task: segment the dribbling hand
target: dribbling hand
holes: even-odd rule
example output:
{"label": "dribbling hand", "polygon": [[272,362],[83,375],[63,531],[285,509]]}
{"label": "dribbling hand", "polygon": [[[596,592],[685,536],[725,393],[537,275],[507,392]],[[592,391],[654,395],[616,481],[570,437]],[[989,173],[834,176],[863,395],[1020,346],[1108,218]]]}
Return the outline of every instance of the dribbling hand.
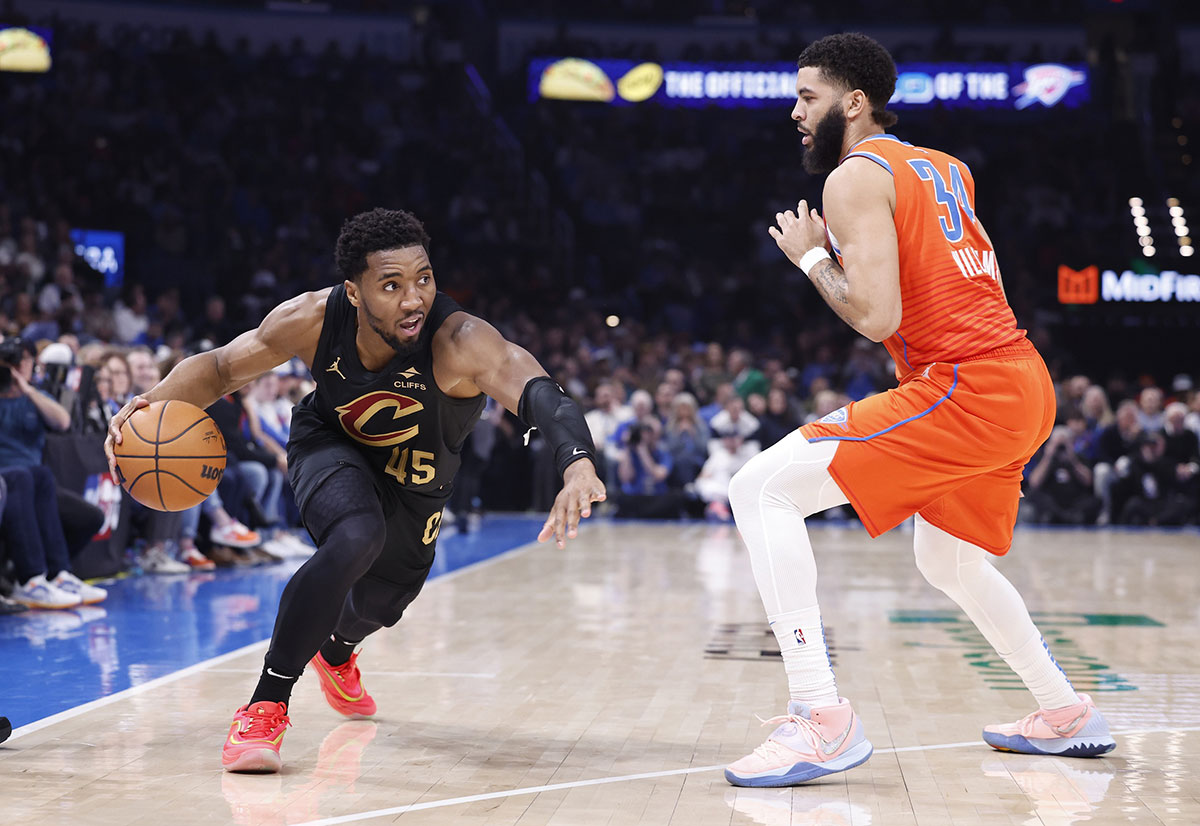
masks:
{"label": "dribbling hand", "polygon": [[828,237],[824,222],[817,210],[810,208],[805,200],[800,200],[795,214],[791,210],[775,214],[777,226],[768,227],[768,232],[791,262],[798,267],[803,254],[816,247],[828,247]]}
{"label": "dribbling hand", "polygon": [[138,409],[149,406],[150,402],[141,396],[134,396],[113,416],[109,424],[107,436],[104,442],[104,450],[107,457],[111,473],[116,479],[117,475],[114,446],[122,443],[121,429],[130,416]]}
{"label": "dribbling hand", "polygon": [[592,503],[601,502],[606,499],[605,487],[596,474],[594,466],[590,460],[582,459],[566,466],[563,487],[556,498],[548,518],[538,535],[537,542],[543,542],[553,536],[559,548],[564,548],[566,539],[573,539],[577,536],[580,519],[590,516]]}

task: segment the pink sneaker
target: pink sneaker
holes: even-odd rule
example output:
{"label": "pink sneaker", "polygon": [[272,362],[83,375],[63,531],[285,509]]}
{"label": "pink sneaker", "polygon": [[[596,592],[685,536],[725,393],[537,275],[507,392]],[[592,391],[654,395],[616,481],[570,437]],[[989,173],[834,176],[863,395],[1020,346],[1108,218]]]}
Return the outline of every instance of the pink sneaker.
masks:
{"label": "pink sneaker", "polygon": [[872,744],[867,740],[861,723],[848,701],[842,698],[837,705],[814,708],[795,700],[789,702],[786,714],[763,721],[765,725],[779,725],[767,740],[750,754],[731,764],[725,770],[725,778],[735,786],[773,787],[794,785],[852,768],[865,762],[873,752]]}
{"label": "pink sneaker", "polygon": [[290,722],[286,714],[286,704],[261,701],[240,708],[235,715],[222,754],[222,763],[226,771],[268,773],[279,772],[282,763],[279,751],[281,742]]}
{"label": "pink sneaker", "polygon": [[319,651],[311,661],[317,671],[320,681],[321,690],[330,706],[340,713],[352,719],[367,719],[376,713],[376,703],[367,692],[361,680],[361,673],[356,664],[358,653],[352,654],[347,662],[339,666],[332,666],[327,663]]}
{"label": "pink sneaker", "polygon": [[1079,694],[1081,702],[1061,709],[1049,710],[1039,709],[1016,723],[985,726],[983,740],[997,750],[1027,754],[1091,757],[1101,755],[1113,750],[1116,745],[1104,718],[1088,695]]}

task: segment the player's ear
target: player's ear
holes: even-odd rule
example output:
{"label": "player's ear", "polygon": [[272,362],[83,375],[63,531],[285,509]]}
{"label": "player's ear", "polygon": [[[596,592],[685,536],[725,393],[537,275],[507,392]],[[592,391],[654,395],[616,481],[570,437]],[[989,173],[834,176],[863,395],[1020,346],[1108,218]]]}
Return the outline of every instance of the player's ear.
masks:
{"label": "player's ear", "polygon": [[358,287],[357,283],[351,280],[345,280],[344,285],[348,299],[353,307],[358,307],[359,303],[358,291]]}
{"label": "player's ear", "polygon": [[854,89],[848,93],[849,99],[844,106],[847,117],[855,117],[861,115],[867,108],[867,99],[864,93],[859,89]]}

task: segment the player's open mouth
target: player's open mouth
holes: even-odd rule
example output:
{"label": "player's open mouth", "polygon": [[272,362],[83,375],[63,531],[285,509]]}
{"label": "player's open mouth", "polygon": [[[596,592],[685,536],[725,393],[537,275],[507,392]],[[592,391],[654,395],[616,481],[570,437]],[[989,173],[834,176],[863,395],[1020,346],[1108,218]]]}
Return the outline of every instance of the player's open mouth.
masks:
{"label": "player's open mouth", "polygon": [[812,141],[812,135],[802,128],[798,127],[797,130],[802,136],[802,145],[807,146],[811,145]]}
{"label": "player's open mouth", "polygon": [[414,336],[419,332],[424,317],[423,314],[419,314],[398,323],[397,325],[403,335]]}

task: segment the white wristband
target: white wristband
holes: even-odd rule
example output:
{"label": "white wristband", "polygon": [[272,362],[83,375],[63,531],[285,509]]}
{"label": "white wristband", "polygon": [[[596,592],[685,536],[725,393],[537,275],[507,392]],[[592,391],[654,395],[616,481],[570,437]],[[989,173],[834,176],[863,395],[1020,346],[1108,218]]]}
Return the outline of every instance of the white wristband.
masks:
{"label": "white wristband", "polygon": [[830,253],[823,247],[814,247],[807,251],[801,258],[799,262],[799,267],[807,277],[811,268],[816,265],[819,261],[831,258]]}

